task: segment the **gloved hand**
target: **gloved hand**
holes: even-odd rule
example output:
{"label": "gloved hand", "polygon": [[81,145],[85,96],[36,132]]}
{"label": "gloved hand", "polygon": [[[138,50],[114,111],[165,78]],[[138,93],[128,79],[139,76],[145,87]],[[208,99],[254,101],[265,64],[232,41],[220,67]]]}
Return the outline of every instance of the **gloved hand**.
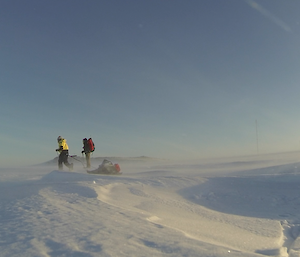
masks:
{"label": "gloved hand", "polygon": [[83,154],[84,152],[85,151],[80,152]]}
{"label": "gloved hand", "polygon": [[54,150],[57,151],[59,151],[59,149]]}

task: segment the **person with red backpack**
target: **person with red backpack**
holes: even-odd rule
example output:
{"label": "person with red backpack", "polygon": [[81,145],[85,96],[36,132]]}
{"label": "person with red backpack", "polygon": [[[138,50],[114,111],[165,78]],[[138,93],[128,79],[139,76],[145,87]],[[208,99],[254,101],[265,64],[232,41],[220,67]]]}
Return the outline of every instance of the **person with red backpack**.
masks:
{"label": "person with red backpack", "polygon": [[91,166],[91,162],[90,157],[91,151],[92,153],[95,149],[94,142],[93,144],[92,138],[86,139],[88,138],[84,138],[83,141],[83,151],[81,152],[82,154],[85,153],[86,159],[87,168],[90,168]]}

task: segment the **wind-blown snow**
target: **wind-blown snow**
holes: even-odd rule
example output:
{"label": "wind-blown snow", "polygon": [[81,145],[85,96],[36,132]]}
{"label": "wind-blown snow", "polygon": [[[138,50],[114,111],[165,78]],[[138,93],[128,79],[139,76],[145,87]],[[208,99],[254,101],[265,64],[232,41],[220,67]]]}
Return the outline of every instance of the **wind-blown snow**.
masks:
{"label": "wind-blown snow", "polygon": [[[118,159],[123,174],[119,176],[97,175],[90,175],[86,173],[79,162],[74,162],[75,168],[73,172],[56,170],[56,166],[46,165],[0,170],[0,256],[119,256],[213,256],[217,257],[230,256],[286,256],[293,257],[300,256],[300,165],[297,161],[299,153],[292,153],[265,156],[186,162],[175,162],[148,158]],[[92,165],[97,166],[96,159]]]}

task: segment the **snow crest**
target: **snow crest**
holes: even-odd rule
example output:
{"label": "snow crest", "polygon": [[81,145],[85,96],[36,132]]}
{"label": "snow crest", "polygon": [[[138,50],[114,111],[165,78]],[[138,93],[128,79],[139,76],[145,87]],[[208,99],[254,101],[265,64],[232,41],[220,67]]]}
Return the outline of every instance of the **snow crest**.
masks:
{"label": "snow crest", "polygon": [[222,165],[197,163],[182,165],[167,162],[161,163],[152,161],[145,164],[127,163],[123,167],[123,176],[90,175],[78,168],[74,172],[51,170],[47,167],[24,168],[8,174],[2,170],[0,174],[0,221],[1,231],[0,238],[1,256],[136,256],[141,254],[145,256],[218,256],[270,256],[291,257],[300,256],[300,217],[299,206],[300,174],[297,168],[299,163],[291,163],[266,166],[266,162],[260,162],[261,168],[251,161],[242,163],[228,162],[222,170]]}

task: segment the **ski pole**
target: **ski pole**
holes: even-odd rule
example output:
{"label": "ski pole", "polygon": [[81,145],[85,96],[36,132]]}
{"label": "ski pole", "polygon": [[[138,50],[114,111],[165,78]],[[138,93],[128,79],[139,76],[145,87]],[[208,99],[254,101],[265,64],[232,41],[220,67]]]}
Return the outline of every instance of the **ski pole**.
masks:
{"label": "ski pole", "polygon": [[83,165],[84,169],[85,168],[84,163],[80,160],[79,160],[76,158],[74,158],[78,156],[76,155],[70,155],[68,156],[79,162]]}

